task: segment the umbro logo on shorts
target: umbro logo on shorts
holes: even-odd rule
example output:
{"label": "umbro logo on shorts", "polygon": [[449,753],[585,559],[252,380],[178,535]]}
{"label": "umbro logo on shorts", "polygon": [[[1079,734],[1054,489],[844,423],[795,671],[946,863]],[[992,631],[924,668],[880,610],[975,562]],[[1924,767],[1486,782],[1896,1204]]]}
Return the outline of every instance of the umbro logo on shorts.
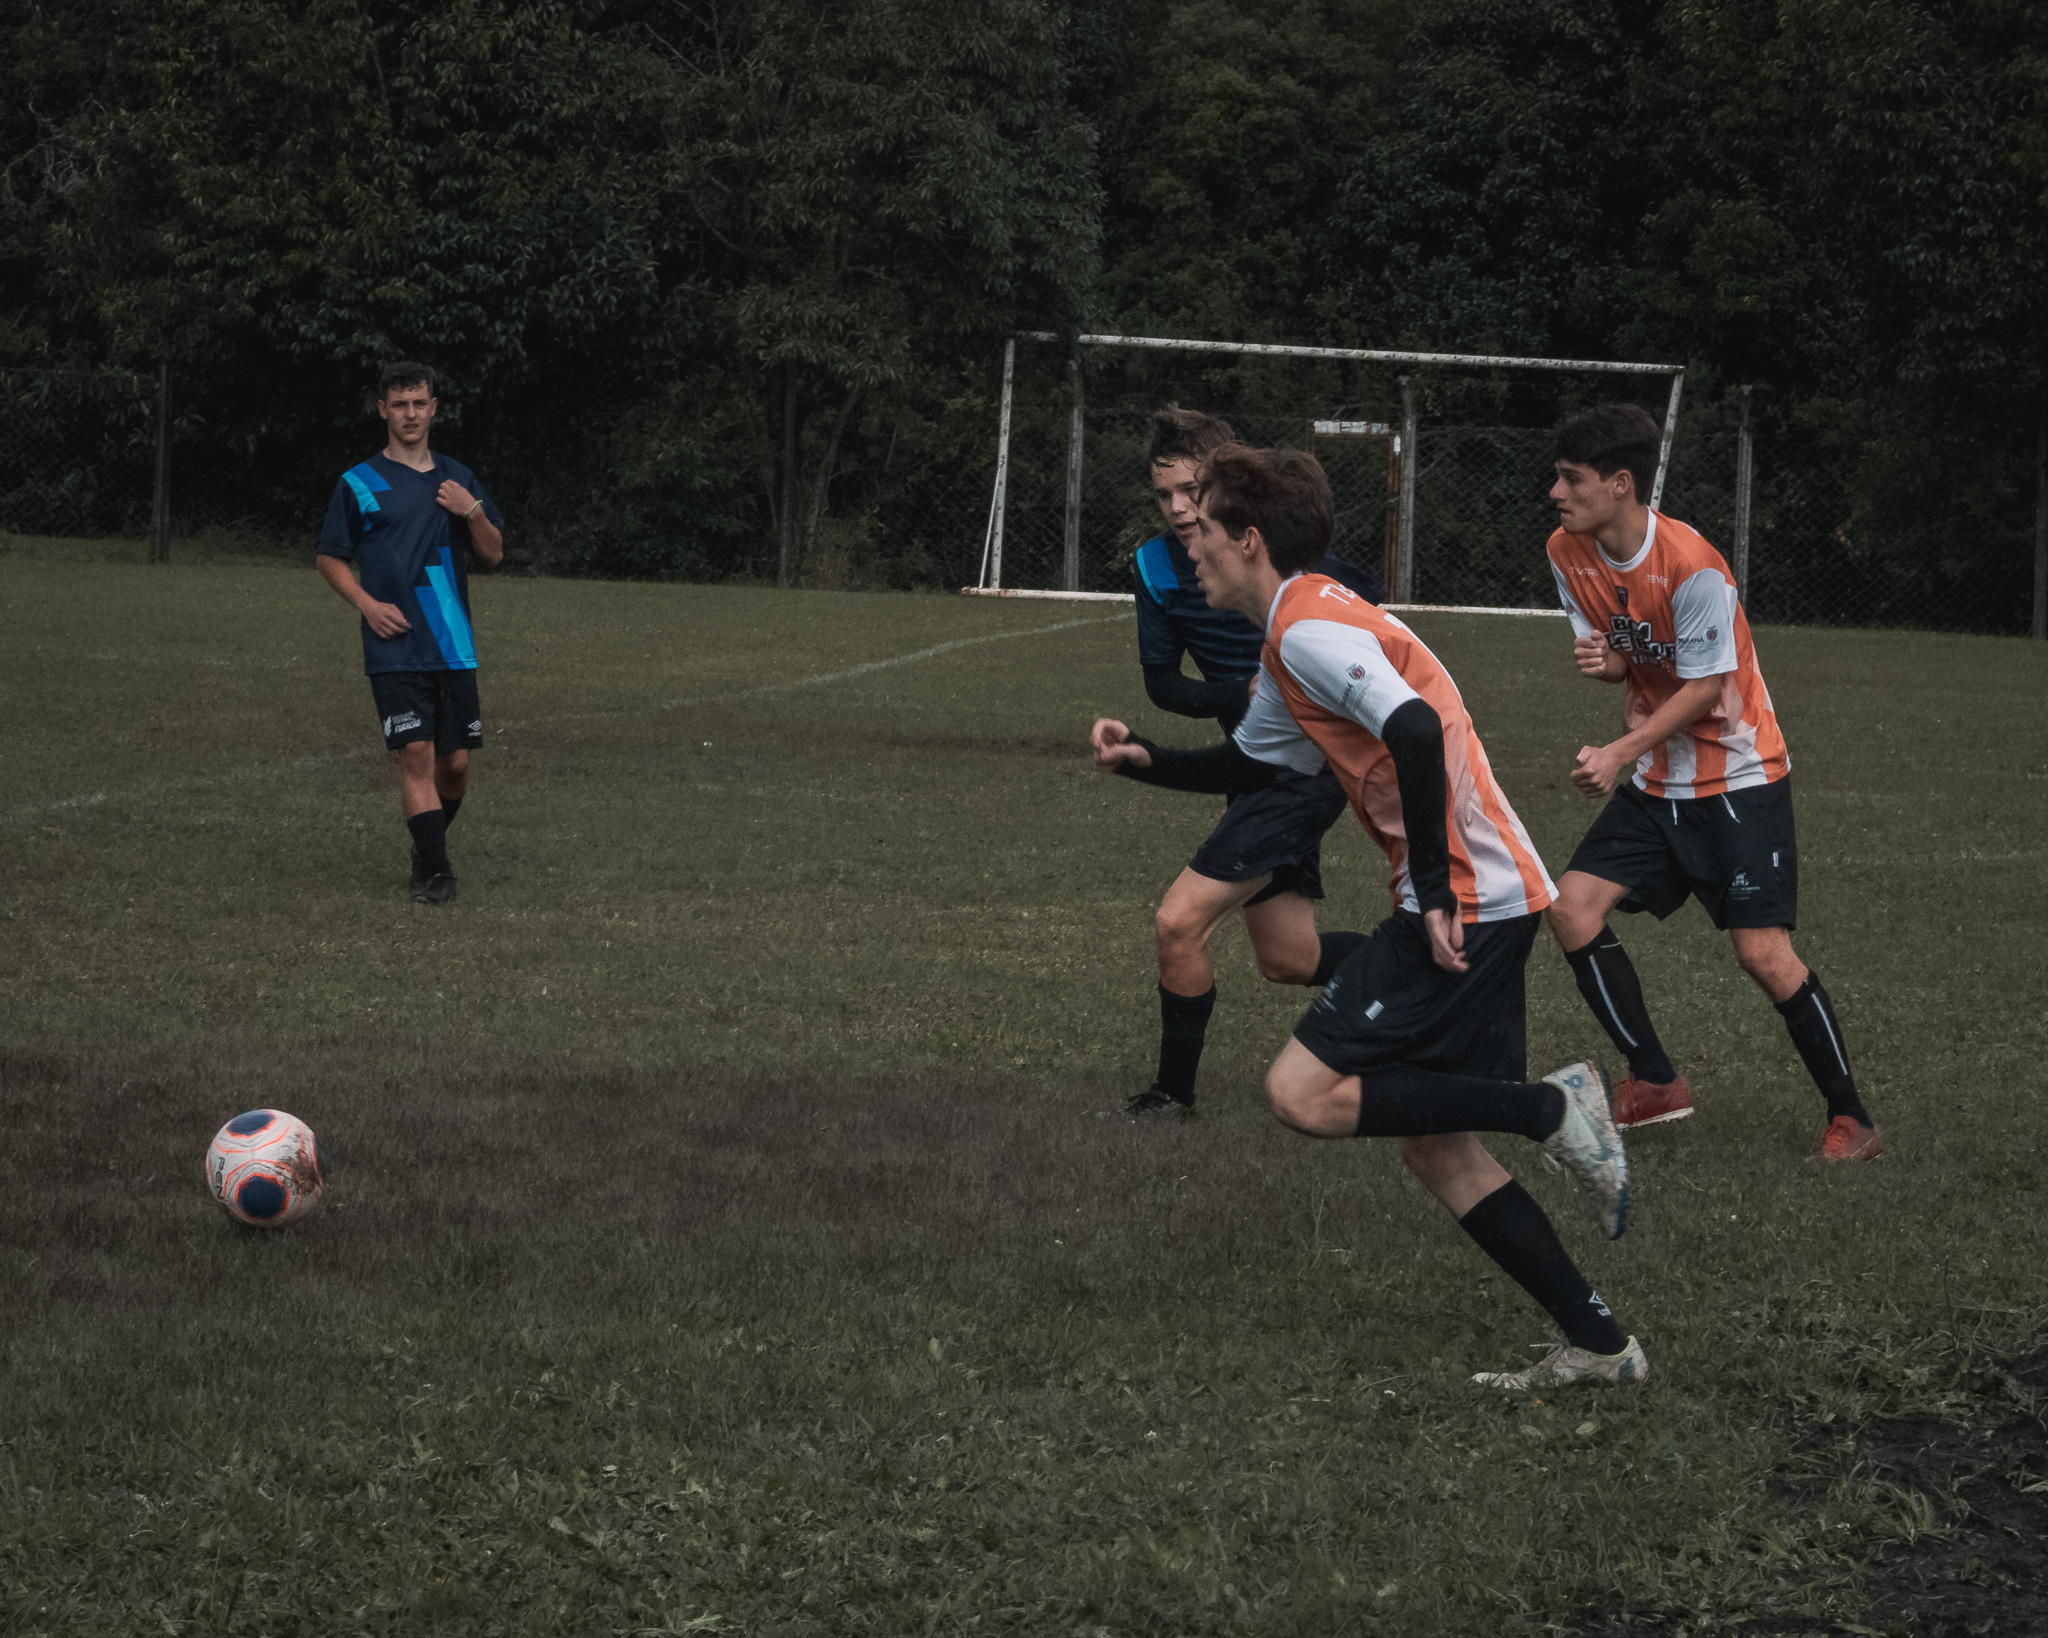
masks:
{"label": "umbro logo on shorts", "polygon": [[479,719],[470,723],[468,727],[468,732],[472,734],[480,734],[483,726],[481,720]]}
{"label": "umbro logo on shorts", "polygon": [[398,732],[415,729],[421,726],[421,718],[418,712],[405,712],[384,719],[384,732],[387,737]]}

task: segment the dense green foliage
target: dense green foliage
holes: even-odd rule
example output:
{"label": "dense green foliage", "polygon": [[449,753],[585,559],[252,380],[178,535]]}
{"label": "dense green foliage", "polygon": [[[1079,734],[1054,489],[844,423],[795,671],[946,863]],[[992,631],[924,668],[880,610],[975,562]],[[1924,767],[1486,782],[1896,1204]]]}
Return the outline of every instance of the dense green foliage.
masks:
{"label": "dense green foliage", "polygon": [[[1822,1175],[1802,1165],[1822,1110],[1779,1024],[1698,910],[1625,932],[1701,1113],[1630,1137],[1635,1223],[1610,1245],[1520,1139],[1499,1146],[1651,1355],[1647,1387],[1510,1404],[1477,1395],[1466,1374],[1520,1360],[1543,1322],[1405,1173],[1393,1143],[1311,1143],[1277,1126],[1256,1089],[1307,994],[1260,981],[1242,935],[1224,934],[1199,1121],[1161,1130],[1096,1118],[1151,1073],[1155,896],[1213,821],[1214,803],[1099,777],[1080,747],[1095,712],[1131,701],[1141,732],[1188,733],[1143,705],[1128,614],[946,598],[479,579],[487,737],[453,841],[463,896],[445,913],[405,905],[406,844],[348,617],[305,566],[186,553],[167,571],[11,543],[0,565],[0,766],[25,771],[0,793],[0,1290],[0,1631],[29,1635],[727,1635],[1082,1634],[1115,1638],[1908,1630],[1874,1561],[1968,1540],[1939,1474],[1908,1481],[1864,1424],[1910,1409],[1913,1447],[2042,1408],[2012,1379],[1961,1368],[2041,1340],[2048,912],[2037,806],[2043,752],[1994,780],[2048,680],[2048,647],[2009,640],[1761,629],[1758,646],[1799,762],[1803,951],[1827,977],[1891,1158]],[[1588,820],[1566,770],[1619,706],[1572,670],[1562,621],[1416,616],[1465,689],[1503,783],[1553,867]],[[319,1131],[334,1177],[321,1212],[285,1233],[236,1230],[205,1195],[199,1156],[222,1120],[255,1105],[291,1108]],[[1531,1054],[1546,1069],[1603,1040],[1547,938],[1529,965]],[[1348,817],[1326,843],[1326,928],[1383,914],[1385,861]],[[2012,1493],[2040,1483],[2039,1424],[2001,1460]],[[1954,1573],[1995,1589],[1990,1546]],[[2027,1631],[2020,1617],[1918,1630]]]}
{"label": "dense green foliage", "polygon": [[[1753,382],[1763,422],[1829,440],[1879,511],[1958,514],[1988,576],[2024,542],[2047,330],[2048,10],[2017,0],[1283,0],[1150,0],[1127,6],[737,0],[695,9],[656,0],[317,0],[25,0],[0,27],[0,364],[173,364],[185,443],[242,458],[242,511],[303,531],[341,458],[361,449],[363,384],[380,359],[421,354],[445,370],[449,441],[520,501],[526,547],[581,572],[943,583],[978,541],[998,339],[1018,326],[1685,360],[1709,422],[1730,385]],[[1503,418],[1540,421],[1556,410],[1555,387],[1537,381],[1488,400]]]}

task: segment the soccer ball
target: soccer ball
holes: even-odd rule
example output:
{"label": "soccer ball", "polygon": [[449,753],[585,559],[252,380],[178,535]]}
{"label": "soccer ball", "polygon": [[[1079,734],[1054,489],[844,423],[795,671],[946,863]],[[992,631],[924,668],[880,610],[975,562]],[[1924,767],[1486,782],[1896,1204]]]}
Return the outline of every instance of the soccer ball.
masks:
{"label": "soccer ball", "polygon": [[324,1185],[318,1142],[311,1128],[292,1115],[273,1109],[256,1109],[236,1117],[221,1128],[208,1147],[205,1164],[207,1181],[217,1201],[238,1221],[255,1227],[281,1227],[302,1217],[319,1201]]}

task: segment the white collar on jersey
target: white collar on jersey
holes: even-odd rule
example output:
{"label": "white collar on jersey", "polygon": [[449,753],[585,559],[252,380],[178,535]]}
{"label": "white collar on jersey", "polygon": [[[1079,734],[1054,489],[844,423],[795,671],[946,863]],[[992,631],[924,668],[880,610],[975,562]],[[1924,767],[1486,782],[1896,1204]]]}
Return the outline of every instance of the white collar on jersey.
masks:
{"label": "white collar on jersey", "polygon": [[1269,636],[1278,606],[1287,586],[1296,578],[1301,578],[1302,572],[1298,571],[1284,578],[1270,603],[1265,623],[1265,631]]}
{"label": "white collar on jersey", "polygon": [[1649,522],[1642,545],[1634,556],[1625,562],[1619,562],[1606,553],[1604,546],[1595,545],[1604,562],[1618,572],[1630,572],[1642,564],[1654,544],[1659,515],[1652,509],[1649,513]]}

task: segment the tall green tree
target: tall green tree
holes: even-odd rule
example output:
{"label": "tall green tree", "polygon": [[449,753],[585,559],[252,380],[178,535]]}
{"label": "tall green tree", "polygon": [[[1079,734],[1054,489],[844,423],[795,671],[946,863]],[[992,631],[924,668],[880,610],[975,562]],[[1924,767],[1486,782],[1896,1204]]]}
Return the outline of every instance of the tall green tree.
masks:
{"label": "tall green tree", "polygon": [[1043,325],[1070,323],[1094,270],[1100,223],[1091,127],[1070,107],[1064,13],[1040,0],[998,0],[966,9],[944,0],[820,2],[711,9],[671,38],[669,175],[699,228],[695,263],[739,387],[758,407],[752,422],[764,497],[775,534],[777,582],[793,584],[816,537],[846,434],[861,399],[902,395],[922,372],[958,370],[961,352],[1030,316]]}

